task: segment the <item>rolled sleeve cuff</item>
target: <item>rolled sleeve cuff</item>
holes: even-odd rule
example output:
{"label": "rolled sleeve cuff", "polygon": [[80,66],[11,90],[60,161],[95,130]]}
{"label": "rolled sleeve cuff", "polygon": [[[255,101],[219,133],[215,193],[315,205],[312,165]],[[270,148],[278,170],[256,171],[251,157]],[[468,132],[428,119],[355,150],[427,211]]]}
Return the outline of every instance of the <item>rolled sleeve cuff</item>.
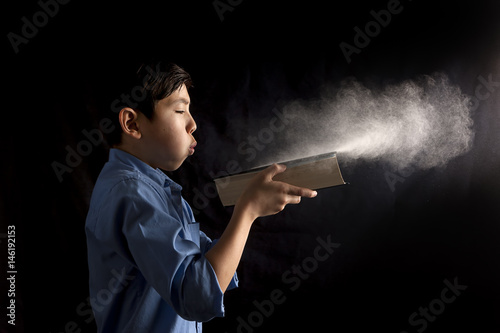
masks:
{"label": "rolled sleeve cuff", "polygon": [[[207,259],[203,258],[207,267],[207,269],[210,273],[211,289],[211,294],[215,296],[213,296],[214,301],[213,306],[214,313],[214,317],[224,317],[225,315],[224,298],[224,294],[221,289],[215,271]],[[239,281],[236,271],[230,283],[227,288],[227,291],[238,287]]]}
{"label": "rolled sleeve cuff", "polygon": [[234,289],[238,287],[239,285],[239,281],[237,273],[235,271],[235,273],[227,289],[228,290]]}
{"label": "rolled sleeve cuff", "polygon": [[[225,317],[224,298],[224,294],[221,289],[215,272],[209,261],[204,257],[202,257],[192,264],[191,268],[194,269],[195,274],[189,274],[191,278],[185,280],[183,288],[182,298],[185,302],[181,302],[182,306],[178,309],[178,314],[182,317],[188,320],[193,320],[203,322],[208,321],[216,317]],[[236,272],[227,290],[238,287],[238,280]]]}

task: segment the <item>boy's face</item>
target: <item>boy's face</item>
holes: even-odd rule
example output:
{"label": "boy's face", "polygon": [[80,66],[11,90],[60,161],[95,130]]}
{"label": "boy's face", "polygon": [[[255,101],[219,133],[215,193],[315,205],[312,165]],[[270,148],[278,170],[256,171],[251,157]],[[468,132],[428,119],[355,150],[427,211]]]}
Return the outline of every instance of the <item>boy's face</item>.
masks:
{"label": "boy's face", "polygon": [[172,171],[178,169],[183,162],[188,156],[193,154],[196,141],[192,134],[196,129],[196,124],[189,111],[190,97],[184,84],[180,89],[175,91],[169,96],[157,102],[152,119],[148,119],[141,114],[144,119],[141,123],[141,131],[143,142],[142,149],[147,163],[156,168],[160,168],[167,171]]}

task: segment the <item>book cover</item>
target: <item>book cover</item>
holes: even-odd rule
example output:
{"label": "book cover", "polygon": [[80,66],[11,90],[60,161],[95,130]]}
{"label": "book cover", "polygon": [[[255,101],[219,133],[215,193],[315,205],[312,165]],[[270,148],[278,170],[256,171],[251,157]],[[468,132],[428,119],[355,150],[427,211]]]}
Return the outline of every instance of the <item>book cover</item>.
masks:
{"label": "book cover", "polygon": [[[308,188],[315,190],[345,184],[340,169],[335,152],[279,163],[287,165],[287,169],[282,173],[276,175],[272,180],[285,182],[296,186]],[[265,166],[240,173],[214,179],[221,201],[224,206],[230,206],[235,204],[240,196],[246,188],[250,180],[259,172],[268,166]]]}

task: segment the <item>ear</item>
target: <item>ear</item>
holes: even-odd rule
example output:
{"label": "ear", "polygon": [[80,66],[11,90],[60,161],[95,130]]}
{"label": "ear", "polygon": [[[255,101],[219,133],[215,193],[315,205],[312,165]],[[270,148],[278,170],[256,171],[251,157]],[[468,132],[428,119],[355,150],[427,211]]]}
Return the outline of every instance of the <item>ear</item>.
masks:
{"label": "ear", "polygon": [[131,108],[127,107],[120,110],[119,116],[119,120],[123,133],[130,136],[135,139],[140,139],[142,135],[139,129],[138,116],[137,112]]}

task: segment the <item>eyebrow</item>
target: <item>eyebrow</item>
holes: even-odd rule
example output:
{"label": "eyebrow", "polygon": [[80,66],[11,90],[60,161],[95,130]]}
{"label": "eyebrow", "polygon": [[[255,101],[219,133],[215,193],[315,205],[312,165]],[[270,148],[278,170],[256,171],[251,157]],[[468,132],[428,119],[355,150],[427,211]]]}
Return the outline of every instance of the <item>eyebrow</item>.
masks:
{"label": "eyebrow", "polygon": [[172,104],[182,103],[188,105],[190,104],[190,101],[184,98],[179,98],[177,99],[176,99],[170,102],[171,103],[168,103],[174,105]]}

